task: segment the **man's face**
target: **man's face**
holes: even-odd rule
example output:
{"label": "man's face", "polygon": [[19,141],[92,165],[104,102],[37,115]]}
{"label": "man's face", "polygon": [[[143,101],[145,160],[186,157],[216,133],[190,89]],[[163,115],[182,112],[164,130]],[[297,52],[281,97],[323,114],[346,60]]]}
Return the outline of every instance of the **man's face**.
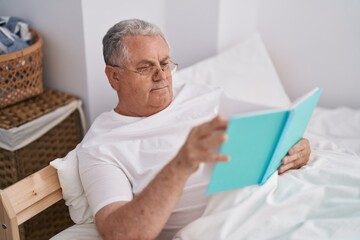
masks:
{"label": "man's face", "polygon": [[[164,64],[168,64],[170,59],[169,52],[169,48],[165,41],[159,36],[129,36],[124,39],[124,42],[128,49],[128,61],[122,65],[126,68],[124,68],[119,70],[119,83],[116,89],[118,93],[120,101],[116,109],[115,110],[123,115],[134,116],[149,116],[158,112],[166,108],[171,103],[173,95],[172,90],[172,77],[170,71],[163,71],[159,68]],[[138,74],[145,68],[151,67],[156,65],[156,70],[149,74]]]}

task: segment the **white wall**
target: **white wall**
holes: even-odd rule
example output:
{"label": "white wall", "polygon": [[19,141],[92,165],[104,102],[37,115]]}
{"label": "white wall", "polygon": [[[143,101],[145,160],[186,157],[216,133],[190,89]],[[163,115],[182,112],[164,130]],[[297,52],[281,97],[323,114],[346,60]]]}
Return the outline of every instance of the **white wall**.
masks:
{"label": "white wall", "polygon": [[253,0],[220,0],[218,27],[219,29],[217,35],[217,48],[218,52],[222,51],[246,39],[250,36],[257,31],[257,1]]}
{"label": "white wall", "polygon": [[217,40],[218,32],[219,10],[219,0],[183,0],[181,1],[166,1],[165,16],[165,34],[171,46],[172,56],[175,61],[179,64],[179,68],[183,68],[203,59],[212,56],[217,53]]}
{"label": "white wall", "polygon": [[275,65],[289,95],[293,98],[297,97],[315,86],[324,87],[324,92],[320,100],[320,106],[335,107],[345,105],[360,108],[360,1],[354,0],[258,0],[258,26]]}

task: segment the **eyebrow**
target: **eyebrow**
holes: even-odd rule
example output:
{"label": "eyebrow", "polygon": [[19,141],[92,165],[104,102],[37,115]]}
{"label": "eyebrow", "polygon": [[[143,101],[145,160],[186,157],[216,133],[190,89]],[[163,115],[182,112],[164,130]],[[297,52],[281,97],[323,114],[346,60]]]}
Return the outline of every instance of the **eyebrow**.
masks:
{"label": "eyebrow", "polygon": [[[151,60],[147,60],[146,59],[142,60],[135,65],[138,66],[143,64],[147,64],[156,65],[154,64],[155,62]],[[170,56],[168,56],[164,57],[164,58],[160,60],[160,64],[162,62],[170,59]]]}

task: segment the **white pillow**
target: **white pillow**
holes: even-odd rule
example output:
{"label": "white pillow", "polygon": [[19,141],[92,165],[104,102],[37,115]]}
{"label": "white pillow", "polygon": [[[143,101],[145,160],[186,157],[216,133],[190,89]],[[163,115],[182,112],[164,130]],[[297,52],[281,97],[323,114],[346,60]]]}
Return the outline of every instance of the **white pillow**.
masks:
{"label": "white pillow", "polygon": [[63,158],[59,158],[54,160],[50,162],[50,165],[57,169],[57,171],[65,203],[69,208],[70,217],[76,224],[89,223],[93,223],[93,217],[82,186],[79,173],[78,166],[78,161],[75,149],[71,151]]}
{"label": "white pillow", "polygon": [[196,64],[179,71],[174,76],[174,84],[181,82],[204,83],[216,86],[222,87],[227,94],[234,98],[254,103],[276,107],[287,107],[291,103],[285,91],[264,45],[259,33],[256,33],[243,43],[238,44],[231,48],[213,57],[204,60]]}

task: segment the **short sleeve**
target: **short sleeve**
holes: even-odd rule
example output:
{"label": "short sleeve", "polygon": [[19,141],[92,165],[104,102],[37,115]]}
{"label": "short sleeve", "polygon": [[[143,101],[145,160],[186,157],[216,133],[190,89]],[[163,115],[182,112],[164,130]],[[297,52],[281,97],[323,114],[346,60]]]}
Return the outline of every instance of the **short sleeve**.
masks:
{"label": "short sleeve", "polygon": [[81,181],[90,207],[94,216],[100,209],[109,204],[118,201],[131,201],[133,198],[131,183],[121,168],[113,163],[97,158],[95,158],[89,154],[82,152],[78,152],[79,166],[79,172]]}

